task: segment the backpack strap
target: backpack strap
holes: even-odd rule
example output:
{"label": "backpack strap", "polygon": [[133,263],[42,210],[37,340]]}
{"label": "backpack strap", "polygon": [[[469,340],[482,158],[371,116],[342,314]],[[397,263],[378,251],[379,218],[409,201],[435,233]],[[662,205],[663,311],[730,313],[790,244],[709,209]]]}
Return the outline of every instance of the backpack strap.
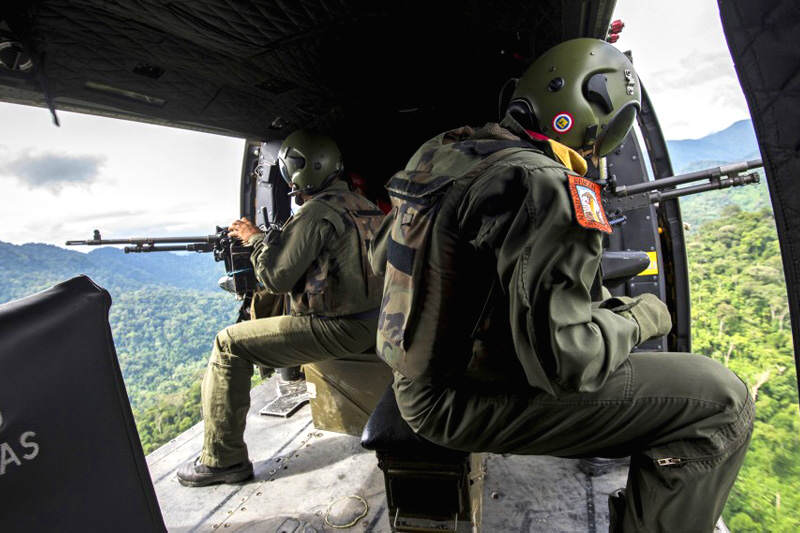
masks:
{"label": "backpack strap", "polygon": [[529,151],[533,150],[539,152],[528,143],[507,142],[503,144],[510,145],[492,153],[481,160],[464,175],[461,179],[473,179],[477,177],[495,163],[505,158],[520,152]]}

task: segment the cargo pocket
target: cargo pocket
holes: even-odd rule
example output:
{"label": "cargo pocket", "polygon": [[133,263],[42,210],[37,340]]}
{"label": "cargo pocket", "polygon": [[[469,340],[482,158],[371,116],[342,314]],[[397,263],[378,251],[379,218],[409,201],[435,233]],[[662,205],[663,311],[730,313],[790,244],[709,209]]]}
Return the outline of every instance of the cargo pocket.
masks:
{"label": "cargo pocket", "polygon": [[429,361],[423,359],[414,360],[409,357],[407,350],[415,329],[426,261],[432,230],[442,197],[452,183],[454,178],[420,172],[400,172],[394,176],[387,186],[395,211],[393,223],[387,248],[387,261],[384,279],[384,288],[377,334],[377,351],[379,356],[396,371],[409,378],[415,378],[425,372]]}

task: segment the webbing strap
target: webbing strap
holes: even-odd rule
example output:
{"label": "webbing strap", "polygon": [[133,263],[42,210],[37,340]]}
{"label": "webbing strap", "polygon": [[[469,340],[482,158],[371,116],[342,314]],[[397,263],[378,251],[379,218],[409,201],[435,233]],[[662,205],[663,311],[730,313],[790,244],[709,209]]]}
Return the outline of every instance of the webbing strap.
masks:
{"label": "webbing strap", "polygon": [[478,176],[494,163],[502,159],[515,153],[533,150],[532,146],[526,145],[522,145],[515,143],[514,145],[494,152],[474,165],[469,172],[463,175],[462,179],[471,179]]}

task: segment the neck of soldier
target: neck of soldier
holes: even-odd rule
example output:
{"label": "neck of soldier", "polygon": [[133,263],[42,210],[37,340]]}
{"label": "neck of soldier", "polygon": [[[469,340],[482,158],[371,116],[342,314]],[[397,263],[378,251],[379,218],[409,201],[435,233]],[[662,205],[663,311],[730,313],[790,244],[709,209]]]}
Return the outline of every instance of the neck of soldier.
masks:
{"label": "neck of soldier", "polygon": [[300,201],[297,203],[301,205],[315,196],[324,192],[328,192],[332,190],[341,189],[349,189],[346,183],[340,179],[336,178],[323,189],[322,189],[310,194],[309,193],[301,192],[297,193],[298,200]]}
{"label": "neck of soldier", "polygon": [[553,153],[558,160],[565,166],[571,170],[581,175],[585,174],[587,170],[586,157],[591,156],[596,166],[596,161],[590,149],[589,152],[576,150],[553,139],[551,139],[537,132],[529,130],[525,130],[528,135],[534,140],[548,142]]}

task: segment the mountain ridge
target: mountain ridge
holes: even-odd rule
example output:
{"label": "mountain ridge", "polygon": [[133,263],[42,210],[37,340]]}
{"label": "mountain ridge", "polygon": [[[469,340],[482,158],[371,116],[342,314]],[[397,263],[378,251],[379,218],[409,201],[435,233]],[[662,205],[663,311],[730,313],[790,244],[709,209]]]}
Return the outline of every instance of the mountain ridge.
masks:
{"label": "mountain ridge", "polygon": [[[114,291],[136,290],[145,287],[159,287],[220,293],[217,283],[218,278],[224,274],[224,267],[214,261],[212,254],[189,254],[181,255],[170,253],[125,254],[122,250],[111,247],[104,247],[85,253],[45,243],[28,243],[20,245],[0,241],[0,271],[10,280],[19,279],[20,273],[35,284],[39,290],[79,274],[85,274],[102,286]],[[0,286],[0,303],[29,294],[30,293],[14,289],[20,284],[12,282]]]}
{"label": "mountain ridge", "polygon": [[676,174],[720,164],[757,158],[761,157],[754,129],[750,119],[744,119],[735,122],[724,129],[696,139],[667,140],[667,145],[673,169]]}

